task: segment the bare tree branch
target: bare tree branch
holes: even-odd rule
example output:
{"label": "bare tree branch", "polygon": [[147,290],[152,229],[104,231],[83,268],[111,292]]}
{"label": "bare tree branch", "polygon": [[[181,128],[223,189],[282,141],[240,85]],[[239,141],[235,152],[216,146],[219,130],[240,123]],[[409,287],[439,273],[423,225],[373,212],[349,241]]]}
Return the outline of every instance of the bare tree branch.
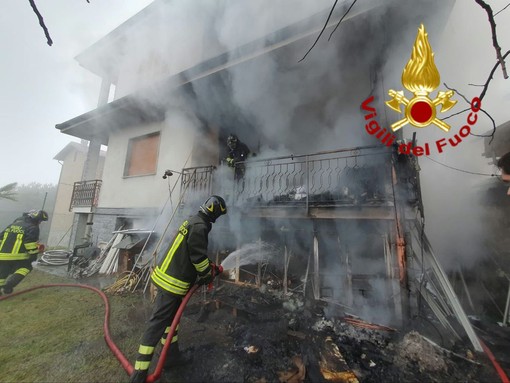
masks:
{"label": "bare tree branch", "polygon": [[[489,75],[487,80],[484,85],[484,88],[481,93],[479,97],[482,101],[488,89],[489,84],[490,82],[493,78],[493,76],[496,70],[501,63],[499,60],[494,66]],[[502,57],[504,59],[510,54],[510,50],[506,52]]]}
{"label": "bare tree branch", "polygon": [[[43,16],[42,16],[37,7],[34,0],[29,0],[29,2],[31,6],[39,21],[39,23],[42,28],[47,39],[47,44],[52,47],[53,42],[51,38],[48,30],[45,24]],[[86,0],[88,4],[90,4],[90,0]]]}
{"label": "bare tree branch", "polygon": [[[495,121],[489,113],[487,112],[482,108],[479,109],[491,120],[493,127],[491,134],[487,135],[480,135],[469,132],[471,133],[469,134],[478,137],[491,137],[491,139],[488,144],[490,144],[494,138],[494,135],[496,131],[496,125]],[[443,83],[446,88],[453,91],[459,95],[469,104],[471,104],[471,101],[470,101],[461,93],[457,90],[448,86],[446,83]],[[472,108],[469,108],[463,111],[464,112],[471,109]]]}
{"label": "bare tree branch", "polygon": [[484,0],[475,0],[475,2],[481,6],[487,13],[490,25],[491,25],[492,37],[493,45],[496,51],[497,58],[501,65],[504,78],[507,80],[508,76],[504,59],[501,54],[501,47],[500,47],[497,39],[496,26],[492,9]]}
{"label": "bare tree branch", "polygon": [[441,120],[445,120],[450,118],[461,114],[471,109],[472,108],[467,108],[465,109],[460,111],[452,114],[443,118],[441,118]]}
{"label": "bare tree branch", "polygon": [[334,29],[331,33],[328,39],[329,42],[332,36],[339,26],[340,24],[350,11],[357,1],[358,0],[353,0],[353,1],[342,17],[337,24]]}
{"label": "bare tree branch", "polygon": [[339,0],[335,0],[335,1],[331,9],[324,25],[316,39],[312,45],[306,53],[298,62],[298,63],[304,60],[306,57],[315,46],[319,40],[327,26],[328,23],[335,8],[338,1]]}
{"label": "bare tree branch", "polygon": [[499,11],[494,14],[494,17],[498,15],[500,13],[506,9],[510,6],[510,3],[508,4],[503,8]]}
{"label": "bare tree branch", "polygon": [[53,42],[49,34],[49,32],[44,22],[44,20],[42,16],[38,10],[34,0],[29,0],[29,2],[31,6],[39,21],[40,26],[41,26],[47,39],[47,44],[52,47]]}
{"label": "bare tree branch", "polygon": [[[316,39],[310,48],[305,54],[298,62],[298,63],[304,60],[311,51],[316,45],[326,28],[329,22],[333,12],[339,0],[335,0],[335,1],[330,11],[325,23]],[[330,35],[328,39],[328,42],[331,38],[331,37],[341,23],[350,11],[354,5],[357,1],[358,0],[353,0],[353,1],[342,17],[339,21]]]}

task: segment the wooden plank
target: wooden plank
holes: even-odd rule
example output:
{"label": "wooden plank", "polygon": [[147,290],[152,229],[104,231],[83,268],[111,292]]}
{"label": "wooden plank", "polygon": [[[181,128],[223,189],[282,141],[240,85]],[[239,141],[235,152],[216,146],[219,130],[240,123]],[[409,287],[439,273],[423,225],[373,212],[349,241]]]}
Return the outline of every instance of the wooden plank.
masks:
{"label": "wooden plank", "polygon": [[[318,219],[328,219],[381,220],[395,220],[395,211],[393,206],[385,206],[361,205],[359,206],[333,207],[329,206],[321,207],[313,207],[309,208],[308,215],[304,207],[298,206],[282,206],[260,207],[254,208],[244,211],[247,216],[263,218],[280,218],[303,219],[317,218]],[[412,208],[407,207],[406,216],[414,217]]]}
{"label": "wooden plank", "polygon": [[324,343],[323,349],[321,350],[320,355],[319,365],[321,373],[324,379],[329,382],[342,383],[360,383],[353,371],[349,367],[338,347],[333,341],[331,337],[327,337]]}

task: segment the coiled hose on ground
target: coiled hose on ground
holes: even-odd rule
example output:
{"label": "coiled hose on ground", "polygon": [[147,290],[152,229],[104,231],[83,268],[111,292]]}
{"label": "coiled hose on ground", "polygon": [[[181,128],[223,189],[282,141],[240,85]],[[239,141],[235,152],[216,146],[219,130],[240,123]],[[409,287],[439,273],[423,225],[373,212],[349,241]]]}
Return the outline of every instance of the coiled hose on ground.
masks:
{"label": "coiled hose on ground", "polygon": [[48,250],[43,253],[39,260],[39,264],[46,266],[63,266],[69,264],[69,258],[73,251],[61,250]]}
{"label": "coiled hose on ground", "polygon": [[[81,284],[48,284],[34,287],[7,295],[0,296],[0,301],[38,289],[54,287],[71,287],[88,289],[97,293],[102,298],[105,305],[105,313],[103,327],[105,340],[108,346],[115,356],[119,361],[126,372],[130,375],[133,373],[134,369],[133,365],[128,360],[122,352],[112,340],[110,334],[109,326],[110,308],[108,299],[104,292],[92,286]],[[193,294],[199,286],[195,284],[188,292],[182,301],[173,320],[167,337],[171,340],[179,322],[185,307]],[[147,377],[146,382],[149,383],[154,383],[161,375],[168,351],[171,342],[165,342],[159,359],[157,363],[155,371]]]}

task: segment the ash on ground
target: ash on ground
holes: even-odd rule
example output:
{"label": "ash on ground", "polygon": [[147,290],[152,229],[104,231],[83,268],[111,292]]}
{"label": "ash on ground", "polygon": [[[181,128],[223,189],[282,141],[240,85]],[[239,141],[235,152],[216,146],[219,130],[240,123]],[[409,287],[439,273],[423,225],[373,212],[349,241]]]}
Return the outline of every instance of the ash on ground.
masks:
{"label": "ash on ground", "polygon": [[468,343],[457,347],[454,354],[432,344],[416,331],[395,331],[360,327],[359,321],[349,322],[343,316],[325,317],[322,302],[304,302],[301,296],[294,295],[285,297],[266,288],[258,289],[231,284],[224,284],[212,293],[197,293],[188,305],[181,321],[179,337],[181,348],[193,356],[193,363],[164,373],[161,382],[185,381],[190,382],[287,382],[291,383],[308,382],[484,382],[500,381],[497,375],[484,354],[472,354]]}

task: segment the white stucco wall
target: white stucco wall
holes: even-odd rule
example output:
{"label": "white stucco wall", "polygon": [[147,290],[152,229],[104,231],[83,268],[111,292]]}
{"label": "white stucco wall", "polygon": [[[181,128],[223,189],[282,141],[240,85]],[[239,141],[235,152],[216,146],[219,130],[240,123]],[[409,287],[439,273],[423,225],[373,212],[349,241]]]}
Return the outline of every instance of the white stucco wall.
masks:
{"label": "white stucco wall", "polygon": [[[163,205],[169,196],[168,180],[161,179],[165,169],[180,171],[184,166],[192,148],[194,133],[193,127],[184,119],[170,115],[164,123],[136,126],[118,131],[110,136],[108,152],[103,175],[103,182],[98,206],[105,208],[132,208],[159,207]],[[125,177],[124,172],[129,139],[160,131],[160,143],[156,175]],[[175,204],[179,196],[179,184],[172,195],[172,199]],[[177,174],[169,178],[172,186],[178,176]],[[191,166],[189,161],[187,166]]]}

